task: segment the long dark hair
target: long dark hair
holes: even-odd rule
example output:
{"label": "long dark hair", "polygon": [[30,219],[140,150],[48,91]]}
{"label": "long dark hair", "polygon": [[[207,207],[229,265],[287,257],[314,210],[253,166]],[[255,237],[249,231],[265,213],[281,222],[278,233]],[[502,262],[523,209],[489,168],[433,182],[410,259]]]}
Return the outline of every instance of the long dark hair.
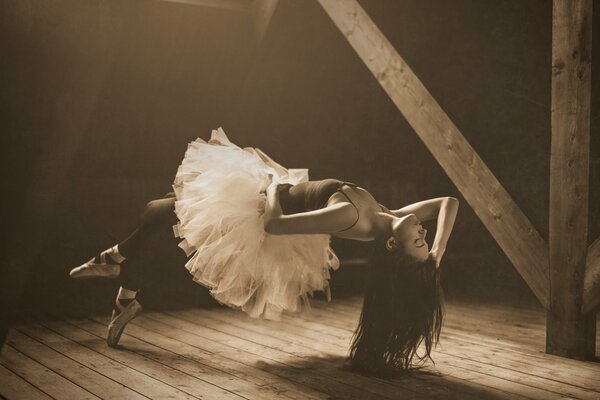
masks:
{"label": "long dark hair", "polygon": [[[416,261],[399,250],[387,251],[381,242],[375,242],[370,257],[370,268],[362,312],[359,323],[354,335],[350,356],[352,368],[361,372],[385,377],[404,373],[413,368],[413,358],[418,358],[417,365],[431,358],[431,350],[438,342],[443,319],[443,294],[441,288],[438,269],[434,260],[430,258],[423,262]],[[417,349],[424,343],[424,354],[418,354]]]}

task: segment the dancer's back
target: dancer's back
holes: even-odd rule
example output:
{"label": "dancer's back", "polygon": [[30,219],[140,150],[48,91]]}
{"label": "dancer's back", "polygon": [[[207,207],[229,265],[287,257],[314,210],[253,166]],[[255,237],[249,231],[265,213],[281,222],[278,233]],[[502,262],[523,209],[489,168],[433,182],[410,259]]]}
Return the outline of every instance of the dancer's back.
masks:
{"label": "dancer's back", "polygon": [[345,182],[335,179],[327,179],[323,180],[303,182],[293,186],[289,185],[281,190],[280,195],[280,202],[282,210],[285,214],[291,214],[315,210],[325,207],[330,197],[341,189]]}

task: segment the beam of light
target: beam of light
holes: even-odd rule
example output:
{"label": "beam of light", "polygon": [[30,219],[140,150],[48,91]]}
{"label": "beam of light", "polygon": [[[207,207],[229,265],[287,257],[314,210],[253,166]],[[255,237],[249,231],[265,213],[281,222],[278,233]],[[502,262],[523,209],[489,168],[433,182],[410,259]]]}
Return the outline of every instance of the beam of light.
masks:
{"label": "beam of light", "polygon": [[166,2],[179,3],[213,8],[224,9],[234,11],[243,12],[248,11],[252,3],[252,0],[157,0],[159,1]]}

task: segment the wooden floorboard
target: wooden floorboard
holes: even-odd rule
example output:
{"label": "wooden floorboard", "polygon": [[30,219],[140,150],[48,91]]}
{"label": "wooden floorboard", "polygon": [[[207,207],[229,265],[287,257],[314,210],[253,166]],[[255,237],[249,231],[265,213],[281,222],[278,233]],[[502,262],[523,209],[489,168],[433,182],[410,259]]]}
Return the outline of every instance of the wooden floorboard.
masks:
{"label": "wooden floorboard", "polygon": [[[445,326],[442,333],[441,345],[435,352],[441,354],[454,352],[455,356],[498,365],[503,368],[513,368],[529,373],[532,369],[537,374],[551,380],[555,380],[584,388],[590,387],[594,390],[600,391],[600,364],[591,362],[584,362],[548,355],[543,352],[545,339],[543,333],[546,327],[540,326],[535,329],[531,329],[531,337],[537,337],[537,341],[532,345],[526,345],[532,339],[510,334],[511,328],[510,324],[499,325],[494,329],[486,328],[484,334],[482,326],[487,326],[491,324],[490,319],[495,319],[495,313],[491,312],[486,315],[476,315],[468,319],[461,317],[460,322],[455,322],[457,307],[453,304],[447,313]],[[321,317],[328,318],[349,331],[354,329],[358,312],[356,307],[346,307],[342,304],[338,307],[313,310],[313,314],[317,314]],[[525,320],[513,319],[512,324],[523,325]],[[336,314],[333,318],[331,313]]]}
{"label": "wooden floorboard", "polygon": [[51,397],[26,380],[0,364],[0,395],[1,395],[8,399],[39,400],[51,399]]}
{"label": "wooden floorboard", "polygon": [[[51,322],[44,325],[48,328],[65,337],[116,362],[123,364],[164,384],[179,389],[184,393],[192,398],[200,398],[196,395],[202,392],[202,399],[208,399],[239,400],[243,398],[233,392],[212,384],[200,378],[206,375],[206,371],[197,371],[201,373],[192,375],[183,369],[178,369],[173,367],[170,359],[160,359],[147,357],[143,354],[126,351],[115,351],[107,346],[92,334],[73,325],[62,322]],[[184,398],[180,395],[176,398]]]}
{"label": "wooden floorboard", "polygon": [[[294,364],[301,365],[308,363],[314,368],[321,370],[325,373],[332,369],[336,370],[340,368],[341,364],[340,360],[346,355],[352,333],[347,331],[347,337],[341,339],[341,335],[336,335],[331,342],[325,343],[329,333],[316,331],[320,336],[319,340],[301,337],[302,332],[310,331],[299,326],[289,329],[286,325],[272,326],[264,330],[260,330],[261,325],[277,324],[266,321],[255,321],[246,327],[231,328],[241,323],[239,317],[231,316],[227,319],[223,319],[224,312],[212,317],[198,309],[191,312],[180,312],[176,314],[181,317],[199,321],[204,325],[220,331],[225,335],[242,335],[246,338],[261,343],[266,346],[294,355]],[[459,390],[430,382],[414,392],[424,394],[425,389],[431,398],[444,398],[460,394],[460,398],[478,398],[479,392],[472,389],[478,385],[471,383],[466,384]],[[394,382],[395,390],[385,390],[380,383],[374,384],[363,377],[350,373],[346,378],[352,385],[357,385],[382,396],[391,395],[394,399],[398,394],[397,389],[409,389],[416,384],[406,380]],[[289,339],[298,334],[300,346],[292,344],[293,340],[289,342],[281,341],[281,336]],[[312,354],[316,354],[311,360],[306,358]],[[336,378],[343,379],[339,374]],[[419,379],[417,383],[423,383]],[[326,326],[324,330],[329,331]]]}
{"label": "wooden floorboard", "polygon": [[[248,398],[274,398],[307,399],[326,399],[325,395],[314,395],[305,390],[300,390],[284,382],[278,381],[276,376],[267,374],[256,368],[248,368],[244,365],[234,360],[228,360],[217,354],[213,353],[202,352],[193,347],[132,324],[128,328],[123,340],[127,343],[127,348],[136,353],[149,358],[201,380]],[[105,332],[105,326],[95,321],[76,321],[75,324],[80,328],[102,338]]]}
{"label": "wooden floorboard", "polygon": [[223,399],[227,400],[260,399],[320,400],[333,399],[466,399],[600,399],[600,364],[572,360],[544,354],[545,313],[540,307],[458,302],[448,302],[440,345],[433,352],[434,364],[427,362],[421,370],[409,376],[386,380],[357,374],[348,369],[346,360],[353,333],[360,314],[361,298],[347,298],[328,303],[315,301],[310,312],[284,317],[282,321],[267,321],[251,319],[239,312],[223,308],[177,310],[144,314],[130,323],[121,339],[121,348],[108,348],[104,340],[108,316],[60,321],[33,321],[15,326],[10,332],[0,357],[0,395],[10,399]]}
{"label": "wooden floorboard", "polygon": [[[290,330],[284,328],[276,331],[270,328],[260,330],[262,323],[255,323],[243,328],[239,317],[232,316],[228,319],[222,317],[226,313],[211,314],[195,310],[192,312],[186,311],[174,313],[184,318],[194,318],[206,326],[214,326],[214,321],[226,322],[223,324],[217,324],[216,328],[232,334],[245,334],[247,338],[251,337],[255,340],[264,342],[271,346],[276,346],[302,358],[302,347],[298,348],[291,342],[287,344],[282,342],[279,338],[283,337],[289,340],[291,336],[308,331],[297,326]],[[501,379],[518,384],[512,385],[512,391],[516,394],[528,395],[528,397],[545,399],[551,389],[547,386],[552,386],[553,382],[542,380],[536,377],[532,377],[518,371],[492,369],[484,363],[475,363],[457,353],[460,359],[458,363],[453,357],[448,357],[446,353],[438,353],[438,359],[444,357],[447,365],[468,370],[479,377],[478,382]],[[304,343],[313,350],[324,353],[335,348],[336,344],[349,342],[351,332],[348,332],[347,340],[339,340],[341,335],[335,335],[330,343],[324,344],[323,341],[328,338],[329,327],[326,332],[320,333],[322,341],[312,341],[305,337],[296,343]],[[590,395],[586,391],[575,388],[568,395]],[[343,355],[348,345],[341,345],[337,350]],[[525,380],[534,383],[525,385],[520,383]],[[231,329],[231,326],[239,325],[238,329]],[[561,390],[558,385],[554,385],[555,390]],[[257,335],[252,333],[256,331]]]}
{"label": "wooden floorboard", "polygon": [[[15,342],[3,345],[1,361],[3,365],[12,372],[53,398],[94,399],[99,398],[87,390],[71,381],[64,376],[64,366],[60,365],[65,362],[67,368],[70,367],[60,354],[44,354],[34,349],[34,357],[45,360],[47,365],[39,363],[25,354],[20,352],[13,347]],[[39,394],[36,392],[31,395]]]}
{"label": "wooden floorboard", "polygon": [[[282,329],[282,324],[276,332],[271,329],[267,332],[256,332],[255,328],[260,325],[262,321],[248,321],[251,326],[240,326],[236,324],[239,320],[232,321],[216,319],[205,313],[199,315],[195,314],[169,313],[176,319],[194,324],[199,320],[203,321],[202,325],[219,332],[222,337],[228,337],[248,341],[259,347],[260,353],[265,354],[271,361],[278,361],[290,368],[307,368],[297,361],[308,359],[310,363],[310,370],[316,370],[322,376],[344,385],[368,392],[368,396],[376,395],[385,398],[396,398],[401,395],[406,396],[412,395],[415,391],[405,387],[397,387],[378,382],[374,383],[371,379],[340,369],[341,364],[339,360],[343,359],[345,351],[333,353],[331,348],[321,348],[317,346],[318,342],[313,342],[305,346],[289,339],[289,333]],[[332,356],[338,361],[328,362]],[[433,397],[436,393],[430,393]]]}
{"label": "wooden floorboard", "polygon": [[311,388],[323,390],[331,396],[337,396],[348,399],[364,399],[377,398],[362,388],[341,383],[327,376],[316,372],[309,368],[298,367],[293,364],[296,357],[292,354],[264,346],[246,339],[224,334],[217,330],[178,319],[162,314],[151,314],[136,321],[153,330],[160,330],[161,333],[169,335],[173,331],[177,331],[180,341],[202,348],[216,348],[218,353],[241,360],[247,363],[251,363],[262,369],[284,378]]}

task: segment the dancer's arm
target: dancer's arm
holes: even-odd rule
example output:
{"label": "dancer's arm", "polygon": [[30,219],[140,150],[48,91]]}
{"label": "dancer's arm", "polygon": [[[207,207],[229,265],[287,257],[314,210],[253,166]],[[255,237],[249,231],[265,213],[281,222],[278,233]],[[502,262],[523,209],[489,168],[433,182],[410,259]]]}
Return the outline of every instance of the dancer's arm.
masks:
{"label": "dancer's arm", "polygon": [[437,225],[436,234],[431,248],[430,253],[438,266],[445,251],[447,243],[453,228],[457,213],[459,204],[458,200],[452,197],[443,197],[423,201],[406,206],[401,209],[392,211],[393,214],[399,217],[410,214],[414,214],[422,221],[431,220],[437,217]]}
{"label": "dancer's arm", "polygon": [[287,215],[283,215],[279,199],[279,191],[282,186],[272,185],[267,190],[264,216],[264,227],[266,232],[277,235],[292,234],[327,234],[337,232],[347,228],[353,224],[357,217],[355,207],[348,203],[339,203],[320,209],[312,211]]}
{"label": "dancer's arm", "polygon": [[402,217],[411,214],[415,214],[420,221],[426,221],[438,218],[440,211],[444,205],[449,205],[454,202],[457,207],[458,205],[458,199],[451,197],[439,197],[441,198],[436,198],[425,200],[408,205],[400,209],[394,210],[390,210],[391,213],[398,217]]}

